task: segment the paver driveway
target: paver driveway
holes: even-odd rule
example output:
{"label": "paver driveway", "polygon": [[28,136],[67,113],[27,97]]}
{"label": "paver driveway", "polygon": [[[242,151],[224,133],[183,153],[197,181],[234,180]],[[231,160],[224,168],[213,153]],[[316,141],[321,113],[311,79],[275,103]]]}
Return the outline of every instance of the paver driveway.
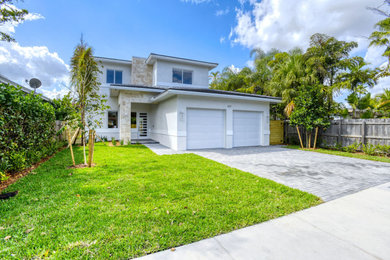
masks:
{"label": "paver driveway", "polygon": [[327,201],[374,186],[390,181],[390,163],[385,163],[318,153],[284,148],[277,146],[271,146],[269,147],[258,147],[226,149],[213,149],[193,151],[192,152],[202,156],[235,168],[252,173],[261,177],[267,178],[294,188],[309,192],[320,197],[325,201]]}

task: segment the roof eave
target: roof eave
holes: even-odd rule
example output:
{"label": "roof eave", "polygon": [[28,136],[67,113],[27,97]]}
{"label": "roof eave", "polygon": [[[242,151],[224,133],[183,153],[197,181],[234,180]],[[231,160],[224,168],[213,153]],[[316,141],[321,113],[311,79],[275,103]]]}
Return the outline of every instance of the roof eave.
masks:
{"label": "roof eave", "polygon": [[203,97],[211,97],[228,99],[247,100],[261,102],[277,103],[281,103],[282,101],[278,99],[262,97],[246,96],[235,95],[229,94],[209,93],[195,92],[186,91],[174,90],[170,90],[168,89],[162,93],[152,99],[152,103],[157,103],[164,100],[176,95],[198,96]]}
{"label": "roof eave", "polygon": [[192,64],[209,68],[209,70],[216,68],[218,65],[218,63],[216,63],[201,61],[194,60],[183,58],[170,56],[151,53],[148,57],[145,62],[149,65],[153,65],[155,61],[159,59],[159,60],[172,61],[183,63]]}

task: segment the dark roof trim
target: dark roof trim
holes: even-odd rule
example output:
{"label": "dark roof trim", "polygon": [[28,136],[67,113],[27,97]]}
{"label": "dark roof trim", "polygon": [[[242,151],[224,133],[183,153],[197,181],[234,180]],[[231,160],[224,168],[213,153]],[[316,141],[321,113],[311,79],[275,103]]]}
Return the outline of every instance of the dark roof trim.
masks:
{"label": "dark roof trim", "polygon": [[220,90],[205,88],[196,88],[192,89],[188,88],[179,88],[175,87],[173,88],[169,88],[169,90],[177,90],[184,91],[197,92],[215,94],[231,95],[238,96],[243,96],[259,98],[264,98],[277,100],[281,100],[281,98],[279,97],[275,97],[263,95],[253,94],[239,92],[229,91]]}
{"label": "dark roof trim", "polygon": [[106,60],[111,61],[115,61],[113,62],[117,61],[121,62],[132,63],[132,61],[130,60],[121,59],[111,58],[106,57],[94,56],[95,57],[93,58]]}

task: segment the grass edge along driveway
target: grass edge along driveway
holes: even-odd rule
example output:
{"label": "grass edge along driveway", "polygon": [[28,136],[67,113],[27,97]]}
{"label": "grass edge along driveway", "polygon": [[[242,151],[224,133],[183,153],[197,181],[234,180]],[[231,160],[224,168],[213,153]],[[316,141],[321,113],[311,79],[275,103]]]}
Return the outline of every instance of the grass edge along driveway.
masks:
{"label": "grass edge along driveway", "polygon": [[[9,259],[53,257],[57,259],[104,258],[131,258],[190,243],[282,216],[322,203],[318,197],[224,165],[193,154],[166,155],[158,156],[143,145],[112,147],[97,143],[94,155],[97,166],[93,168],[75,169],[66,168],[71,164],[69,150],[62,151],[36,169],[29,175],[9,187],[5,191],[19,190],[18,197],[5,201],[0,201],[0,259]],[[82,152],[80,147],[75,149],[77,163],[82,161]]]}
{"label": "grass edge along driveway", "polygon": [[298,145],[285,145],[284,148],[293,149],[299,149],[297,150],[316,152],[326,154],[341,156],[346,157],[361,159],[374,161],[390,163],[390,158],[381,156],[377,156],[369,155],[361,153],[353,153],[335,150],[326,149],[322,148],[316,148],[315,150],[311,149],[303,148],[303,149]]}

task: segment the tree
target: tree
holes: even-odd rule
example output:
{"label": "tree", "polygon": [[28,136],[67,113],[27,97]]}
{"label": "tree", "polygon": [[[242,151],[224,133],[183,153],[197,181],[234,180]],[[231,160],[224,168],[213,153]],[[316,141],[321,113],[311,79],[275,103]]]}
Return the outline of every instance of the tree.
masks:
{"label": "tree", "polygon": [[[0,0],[0,27],[6,23],[19,23],[24,20],[25,16],[29,13],[26,9],[19,9],[14,7],[13,4],[14,0]],[[4,32],[0,31],[0,41],[4,41],[11,42],[15,41],[15,40],[11,35]]]}
{"label": "tree", "polygon": [[303,145],[301,134],[299,130],[299,126],[301,126],[305,129],[306,139],[306,147],[311,149],[311,138],[313,129],[316,129],[314,142],[312,143],[315,149],[317,139],[318,131],[318,127],[326,127],[330,124],[329,120],[327,116],[326,101],[326,97],[325,93],[321,91],[321,85],[303,85],[298,90],[299,94],[294,98],[295,107],[290,116],[290,125],[296,126],[302,149]]}
{"label": "tree", "polygon": [[349,60],[348,64],[346,65],[347,71],[340,73],[337,77],[337,81],[336,85],[343,89],[349,89],[352,93],[348,96],[347,101],[352,106],[353,110],[353,117],[356,118],[356,110],[357,104],[360,98],[360,94],[363,94],[367,92],[367,87],[372,87],[376,84],[376,80],[377,70],[373,70],[369,68],[363,68],[369,64],[367,64],[362,57],[354,57]]}
{"label": "tree", "polygon": [[98,64],[94,58],[92,48],[87,46],[81,39],[81,43],[77,45],[74,51],[73,57],[71,59],[71,84],[76,94],[76,99],[77,105],[80,115],[80,127],[82,131],[82,142],[84,150],[84,164],[86,164],[85,141],[85,135],[86,129],[94,129],[101,124],[101,116],[104,112],[103,111],[108,108],[105,104],[106,102],[105,96],[100,96],[98,92],[99,91],[100,83],[98,76],[101,72]]}
{"label": "tree", "polygon": [[276,54],[274,59],[268,63],[272,69],[272,73],[273,73],[271,81],[269,83],[270,95],[281,96],[284,106],[284,110],[287,117],[289,117],[292,112],[294,108],[294,98],[298,95],[298,91],[301,86],[315,82],[313,75],[307,73],[305,59],[300,49],[292,49],[289,53],[285,52]]}
{"label": "tree", "polygon": [[327,109],[329,115],[334,111],[334,103],[333,98],[334,94],[337,89],[337,86],[335,86],[337,75],[345,69],[350,61],[349,53],[359,45],[355,42],[340,41],[333,37],[323,34],[318,33],[311,36],[310,41],[310,45],[305,54],[307,61],[308,68],[316,75],[319,83],[323,85],[322,91],[326,92]]}
{"label": "tree", "polygon": [[369,38],[370,40],[370,46],[385,47],[385,51],[381,54],[388,59],[388,62],[386,67],[381,69],[381,71],[378,75],[378,77],[385,77],[390,76],[390,17],[380,21],[376,24],[377,31],[372,32]]}

